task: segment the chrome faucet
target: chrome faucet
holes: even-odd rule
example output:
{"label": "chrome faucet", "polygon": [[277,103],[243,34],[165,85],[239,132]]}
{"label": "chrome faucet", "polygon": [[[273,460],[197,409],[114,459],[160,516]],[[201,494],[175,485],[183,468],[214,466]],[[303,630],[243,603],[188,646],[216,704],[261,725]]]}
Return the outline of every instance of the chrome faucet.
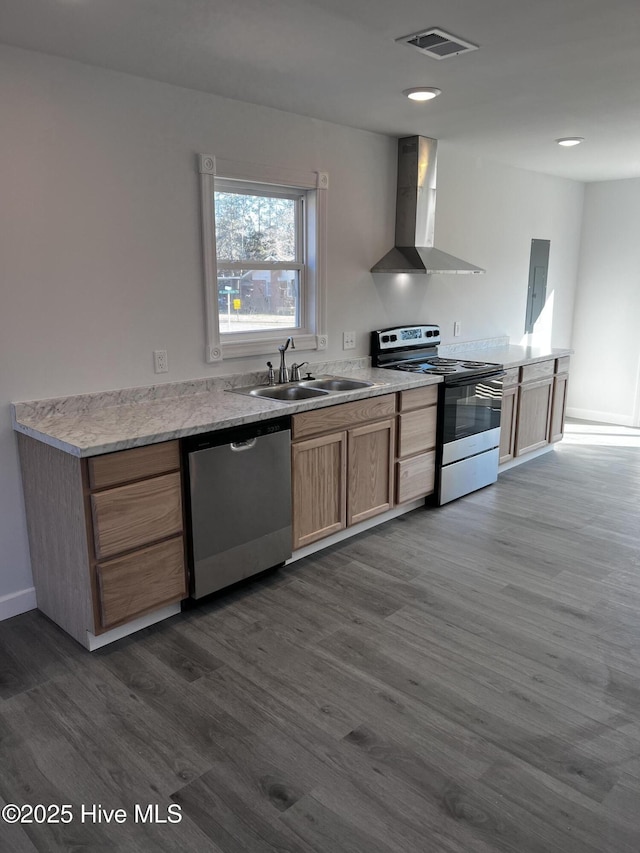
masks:
{"label": "chrome faucet", "polygon": [[278,347],[281,357],[278,382],[281,384],[289,382],[289,372],[285,362],[285,352],[291,344],[291,349],[295,349],[294,340],[292,336],[289,336],[284,344]]}

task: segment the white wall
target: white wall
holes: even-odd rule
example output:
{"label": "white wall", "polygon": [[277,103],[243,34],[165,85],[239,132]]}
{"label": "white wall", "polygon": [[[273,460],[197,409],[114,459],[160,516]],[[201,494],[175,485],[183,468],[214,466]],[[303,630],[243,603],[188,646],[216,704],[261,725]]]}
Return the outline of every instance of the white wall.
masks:
{"label": "white wall", "polygon": [[628,425],[640,425],[638,406],[638,382],[640,374],[640,179],[591,183],[586,188],[580,268],[580,285],[576,298],[573,340],[575,351],[572,361],[568,403],[569,414],[591,420]]}
{"label": "white wall", "polygon": [[342,357],[342,330],[355,329],[359,337],[355,355],[368,355],[368,331],[379,326],[418,320],[442,322],[447,340],[454,319],[462,322],[462,339],[508,334],[518,339],[523,330],[530,237],[551,238],[555,296],[554,344],[569,344],[582,185],[462,157],[440,142],[437,238],[441,247],[488,268],[486,277],[436,277],[405,282],[373,279],[368,270],[392,245],[395,192],[396,140],[381,136],[20,50],[0,46],[0,101],[2,108],[0,156],[0,618],[30,599],[10,597],[32,586],[15,439],[10,426],[9,401],[54,396],[154,383],[152,349],[167,348],[171,370],[163,379],[171,381],[261,368],[265,358],[244,359],[215,366],[205,364],[198,186],[195,153],[329,172],[328,359]]}
{"label": "white wall", "polygon": [[576,286],[584,187],[582,183],[557,178],[482,160],[458,155],[441,142],[438,154],[438,194],[435,243],[440,248],[487,269],[485,276],[460,276],[458,281],[446,276],[434,276],[429,285],[429,312],[442,325],[447,341],[452,341],[453,321],[462,321],[462,337],[484,338],[507,334],[513,343],[520,343],[524,334],[531,238],[549,239],[551,243],[547,287],[547,300],[550,334],[539,336],[535,344],[567,347],[571,341],[573,303]]}

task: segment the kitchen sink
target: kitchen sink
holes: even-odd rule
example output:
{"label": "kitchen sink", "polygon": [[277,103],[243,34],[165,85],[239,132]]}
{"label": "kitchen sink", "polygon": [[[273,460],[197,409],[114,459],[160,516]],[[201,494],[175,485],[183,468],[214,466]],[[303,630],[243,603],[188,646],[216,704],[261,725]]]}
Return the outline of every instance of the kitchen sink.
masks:
{"label": "kitchen sink", "polygon": [[279,386],[274,386],[254,388],[246,392],[253,396],[263,397],[276,400],[289,401],[296,401],[319,397],[327,395],[328,391],[317,388],[309,387],[305,387],[298,385],[283,385]]}
{"label": "kitchen sink", "polygon": [[236,393],[285,402],[292,402],[317,399],[349,391],[389,384],[385,382],[375,382],[330,375],[324,375],[314,378],[272,386],[265,385],[234,388],[228,390]]}
{"label": "kitchen sink", "polygon": [[371,387],[374,383],[369,381],[357,380],[339,377],[330,377],[311,380],[304,380],[300,382],[300,385],[307,388],[321,389],[327,391],[341,391],[354,390],[366,387]]}

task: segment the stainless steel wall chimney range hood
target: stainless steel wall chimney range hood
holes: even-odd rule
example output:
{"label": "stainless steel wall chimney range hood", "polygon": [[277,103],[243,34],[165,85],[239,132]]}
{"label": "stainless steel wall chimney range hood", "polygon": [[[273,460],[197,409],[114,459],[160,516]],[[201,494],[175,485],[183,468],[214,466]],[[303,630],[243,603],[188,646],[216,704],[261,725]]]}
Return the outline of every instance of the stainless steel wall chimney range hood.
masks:
{"label": "stainless steel wall chimney range hood", "polygon": [[434,247],[434,233],[436,194],[437,140],[420,136],[413,136],[398,139],[398,168],[396,214],[395,247],[370,269],[372,273],[407,273],[430,274],[434,273],[479,274],[486,271]]}

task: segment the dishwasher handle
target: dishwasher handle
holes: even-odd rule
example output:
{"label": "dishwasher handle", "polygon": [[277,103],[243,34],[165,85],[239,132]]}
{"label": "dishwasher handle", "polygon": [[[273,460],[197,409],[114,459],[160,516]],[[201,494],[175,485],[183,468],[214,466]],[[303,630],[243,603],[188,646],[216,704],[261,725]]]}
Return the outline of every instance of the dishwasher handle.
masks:
{"label": "dishwasher handle", "polygon": [[202,434],[195,434],[182,439],[182,451],[186,460],[192,453],[220,446],[230,446],[235,451],[247,449],[251,449],[253,440],[261,437],[265,437],[278,432],[291,431],[291,419],[289,415],[280,417],[247,424]]}
{"label": "dishwasher handle", "polygon": [[239,452],[249,450],[255,446],[257,442],[257,438],[255,437],[244,441],[232,442],[229,444],[231,450],[235,452]]}

